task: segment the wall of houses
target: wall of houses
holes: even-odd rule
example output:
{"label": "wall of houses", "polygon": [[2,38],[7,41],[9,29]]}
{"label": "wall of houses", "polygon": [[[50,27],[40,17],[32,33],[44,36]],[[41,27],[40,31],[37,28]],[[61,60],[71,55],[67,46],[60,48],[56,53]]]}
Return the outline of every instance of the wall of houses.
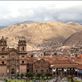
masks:
{"label": "wall of houses", "polygon": [[33,71],[36,75],[38,73],[41,74],[45,74],[49,72],[49,63],[42,59],[41,60],[37,60],[33,65]]}

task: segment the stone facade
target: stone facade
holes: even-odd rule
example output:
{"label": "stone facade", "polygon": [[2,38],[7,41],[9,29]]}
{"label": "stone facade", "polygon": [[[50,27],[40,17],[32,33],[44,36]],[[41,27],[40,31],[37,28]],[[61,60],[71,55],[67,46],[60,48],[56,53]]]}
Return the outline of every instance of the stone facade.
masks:
{"label": "stone facade", "polygon": [[33,71],[36,75],[38,73],[39,74],[43,74],[50,73],[50,68],[49,70],[50,64],[48,62],[43,59],[39,59],[41,60],[37,60],[37,61],[33,63]]}
{"label": "stone facade", "polygon": [[[0,40],[0,76],[8,76],[6,75],[10,76],[18,74],[17,73],[21,74],[22,72],[24,74],[28,72],[34,72],[35,74],[35,70],[39,71],[37,72],[40,73],[40,70],[43,70],[46,74],[49,70],[49,66],[48,62],[43,61],[45,60],[38,61],[38,60],[28,56],[26,49],[26,40],[23,39],[18,41],[18,45],[17,49],[13,48],[9,48],[7,45],[7,42],[3,36]],[[37,65],[40,69],[37,69],[35,65]]]}
{"label": "stone facade", "polygon": [[20,72],[21,73],[25,73],[26,71],[26,65],[22,64],[25,63],[25,59],[20,58],[24,55],[25,57],[27,53],[26,50],[26,41],[24,40],[19,40],[17,49],[11,48],[10,49],[7,45],[7,42],[4,38],[3,36],[0,41],[0,76],[7,75],[15,75],[15,74]]}

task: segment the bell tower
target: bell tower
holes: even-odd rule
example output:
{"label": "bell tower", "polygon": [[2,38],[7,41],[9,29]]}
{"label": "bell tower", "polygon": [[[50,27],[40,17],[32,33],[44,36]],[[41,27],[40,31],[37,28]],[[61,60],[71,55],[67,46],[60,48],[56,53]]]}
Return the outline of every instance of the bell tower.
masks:
{"label": "bell tower", "polygon": [[4,52],[7,51],[7,43],[6,39],[2,36],[0,40],[0,52]]}
{"label": "bell tower", "polygon": [[26,51],[26,40],[24,39],[22,39],[18,41],[18,51],[22,53],[25,53]]}

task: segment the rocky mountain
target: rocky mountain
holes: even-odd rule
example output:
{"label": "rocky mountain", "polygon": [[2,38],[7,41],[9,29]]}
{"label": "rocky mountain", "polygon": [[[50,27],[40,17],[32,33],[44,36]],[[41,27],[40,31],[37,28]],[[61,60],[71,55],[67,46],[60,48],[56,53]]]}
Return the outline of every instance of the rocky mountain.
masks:
{"label": "rocky mountain", "polygon": [[67,46],[82,46],[82,31],[78,32],[77,32],[73,34],[68,38],[64,41],[64,45]]}
{"label": "rocky mountain", "polygon": [[8,46],[11,47],[15,47],[15,48],[17,47],[17,43],[19,39],[24,38],[26,39],[27,43],[27,48],[28,52],[30,50],[38,50],[46,48],[55,48],[57,46],[63,45],[61,44],[69,37],[73,34],[82,30],[82,25],[75,23],[71,23],[55,22],[47,22],[45,23],[28,23],[30,24],[25,23],[19,24],[11,25],[2,29],[0,29],[0,36],[2,36],[6,37],[6,38],[8,42]]}

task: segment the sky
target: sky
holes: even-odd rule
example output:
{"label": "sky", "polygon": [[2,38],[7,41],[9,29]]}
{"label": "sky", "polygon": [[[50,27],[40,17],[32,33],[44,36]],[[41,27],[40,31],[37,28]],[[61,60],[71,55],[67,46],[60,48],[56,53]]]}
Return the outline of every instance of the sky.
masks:
{"label": "sky", "polygon": [[75,22],[82,23],[82,1],[0,1],[0,26],[4,26],[16,23],[27,21],[40,22],[55,21],[71,22]]}

